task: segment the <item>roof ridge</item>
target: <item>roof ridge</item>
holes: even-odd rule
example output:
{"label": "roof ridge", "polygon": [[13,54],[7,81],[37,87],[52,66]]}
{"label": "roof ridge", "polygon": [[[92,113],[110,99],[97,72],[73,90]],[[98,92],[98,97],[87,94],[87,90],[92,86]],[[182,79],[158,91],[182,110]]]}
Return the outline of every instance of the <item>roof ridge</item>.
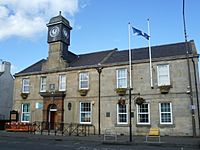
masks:
{"label": "roof ridge", "polygon": [[102,61],[100,61],[100,64],[103,64],[107,59],[108,61],[108,59],[113,53],[117,51],[116,47],[115,49],[113,49],[110,53],[106,54],[108,55],[104,57]]}
{"label": "roof ridge", "polygon": [[119,50],[116,48],[107,50],[92,52],[90,53],[78,54],[78,56],[86,55],[98,53],[102,53],[115,50]]}
{"label": "roof ridge", "polygon": [[[157,45],[153,45],[153,47],[151,44],[151,48],[160,47],[164,47],[172,45],[182,44],[186,42],[175,42],[177,43],[173,43],[167,44],[167,43],[162,45],[162,44]],[[131,48],[131,51],[138,51],[142,49],[146,49],[150,47],[146,46],[145,47],[133,48]],[[119,50],[120,52],[123,51],[128,51],[128,49],[123,49],[125,50]],[[192,39],[191,41],[188,41],[188,43],[191,43]]]}

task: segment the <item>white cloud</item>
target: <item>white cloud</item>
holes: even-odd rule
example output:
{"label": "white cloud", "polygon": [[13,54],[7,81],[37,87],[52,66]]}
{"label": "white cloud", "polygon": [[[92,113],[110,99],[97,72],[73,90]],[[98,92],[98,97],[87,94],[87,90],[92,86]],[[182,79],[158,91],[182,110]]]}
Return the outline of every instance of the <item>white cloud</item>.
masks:
{"label": "white cloud", "polygon": [[50,0],[30,0],[32,1],[24,0],[1,0],[0,3],[0,40],[6,38],[8,38],[12,36],[26,37],[32,37],[45,30],[46,29],[46,25],[51,17],[55,16],[59,14],[59,11],[62,11],[62,14],[67,17],[73,18],[76,13],[77,13],[79,8],[78,3],[82,0],[54,0],[56,1]]}

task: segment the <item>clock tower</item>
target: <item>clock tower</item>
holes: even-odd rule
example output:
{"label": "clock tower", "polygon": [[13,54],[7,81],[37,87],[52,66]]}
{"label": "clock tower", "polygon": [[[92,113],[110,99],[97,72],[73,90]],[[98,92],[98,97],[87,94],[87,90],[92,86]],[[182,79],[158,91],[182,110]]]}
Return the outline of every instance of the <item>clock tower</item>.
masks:
{"label": "clock tower", "polygon": [[48,36],[47,41],[49,45],[49,49],[48,56],[46,63],[43,66],[43,70],[58,70],[67,67],[69,63],[69,53],[68,48],[70,44],[70,31],[72,28],[70,25],[68,20],[64,18],[61,14],[61,12],[59,12],[59,15],[54,17],[50,19],[49,23],[47,24],[48,30]]}
{"label": "clock tower", "polygon": [[69,46],[70,44],[70,30],[73,28],[69,25],[69,21],[64,18],[61,14],[61,11],[60,11],[58,16],[51,18],[48,24],[47,23],[48,31],[48,43],[50,43],[60,41],[64,43]]}

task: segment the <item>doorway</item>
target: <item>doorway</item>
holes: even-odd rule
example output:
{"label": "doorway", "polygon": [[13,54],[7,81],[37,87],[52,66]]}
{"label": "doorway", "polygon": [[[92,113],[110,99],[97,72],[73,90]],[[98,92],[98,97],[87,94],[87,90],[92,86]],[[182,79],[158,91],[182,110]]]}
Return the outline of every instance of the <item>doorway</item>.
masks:
{"label": "doorway", "polygon": [[48,108],[47,121],[48,119],[48,129],[53,130],[55,128],[55,124],[57,116],[57,106],[54,104],[50,104]]}

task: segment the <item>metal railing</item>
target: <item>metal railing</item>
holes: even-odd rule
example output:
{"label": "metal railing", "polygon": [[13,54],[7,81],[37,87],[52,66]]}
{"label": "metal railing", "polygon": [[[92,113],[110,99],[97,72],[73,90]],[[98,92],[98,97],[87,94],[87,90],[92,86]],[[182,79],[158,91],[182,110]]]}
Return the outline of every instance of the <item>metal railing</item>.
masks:
{"label": "metal railing", "polygon": [[95,126],[90,124],[84,124],[72,123],[68,123],[48,122],[41,122],[37,121],[33,123],[32,124],[32,131],[35,131],[32,133],[40,133],[41,135],[45,133],[47,133],[49,136],[50,134],[59,135],[57,134],[64,136],[62,135],[67,135],[72,136],[70,135],[82,136],[86,136],[91,134],[95,134]]}

